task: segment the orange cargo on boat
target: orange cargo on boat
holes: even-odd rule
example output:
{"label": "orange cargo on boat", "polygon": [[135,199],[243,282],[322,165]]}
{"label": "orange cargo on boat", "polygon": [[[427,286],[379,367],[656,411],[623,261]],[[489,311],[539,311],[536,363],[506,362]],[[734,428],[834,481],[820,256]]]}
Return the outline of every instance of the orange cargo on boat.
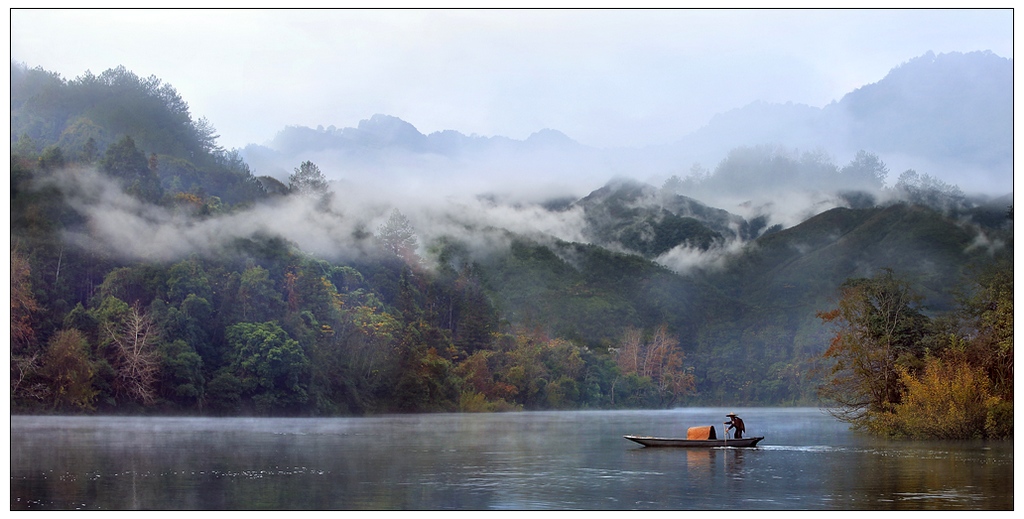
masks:
{"label": "orange cargo on boat", "polygon": [[687,440],[706,440],[710,439],[712,440],[717,439],[714,426],[702,426],[698,427],[690,427],[687,431]]}

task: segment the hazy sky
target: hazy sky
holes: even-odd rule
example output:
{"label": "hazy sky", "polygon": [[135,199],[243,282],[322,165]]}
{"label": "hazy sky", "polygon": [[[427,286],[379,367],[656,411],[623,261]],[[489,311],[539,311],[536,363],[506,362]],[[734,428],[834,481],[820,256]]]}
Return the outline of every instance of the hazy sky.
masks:
{"label": "hazy sky", "polygon": [[1012,10],[997,10],[541,10],[17,10],[10,11],[11,59],[74,79],[87,70],[97,74],[121,64],[143,78],[152,75],[177,88],[196,118],[207,117],[221,135],[220,144],[228,149],[270,140],[285,125],[353,127],[376,112],[401,117],[425,133],[452,128],[465,134],[500,135],[522,139],[543,128],[558,129],[579,142],[599,147],[636,146],[674,141],[705,124],[714,115],[758,100],[823,106],[855,88],[881,79],[891,68],[927,52],[990,50],[1002,57],[1013,58]]}

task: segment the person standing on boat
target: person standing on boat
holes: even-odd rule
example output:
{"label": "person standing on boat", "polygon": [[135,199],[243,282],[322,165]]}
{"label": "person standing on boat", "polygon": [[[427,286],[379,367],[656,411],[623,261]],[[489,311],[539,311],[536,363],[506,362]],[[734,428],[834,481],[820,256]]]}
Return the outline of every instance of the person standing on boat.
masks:
{"label": "person standing on boat", "polygon": [[723,423],[728,426],[726,430],[726,437],[728,437],[728,431],[735,428],[734,438],[738,439],[742,437],[743,432],[745,432],[745,426],[743,420],[734,413],[729,412],[726,416],[731,420]]}

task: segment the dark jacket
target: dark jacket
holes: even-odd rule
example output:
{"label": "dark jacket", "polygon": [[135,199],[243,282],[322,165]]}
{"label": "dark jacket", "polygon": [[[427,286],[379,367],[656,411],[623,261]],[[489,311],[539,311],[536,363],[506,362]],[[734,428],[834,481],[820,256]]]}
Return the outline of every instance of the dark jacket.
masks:
{"label": "dark jacket", "polygon": [[731,416],[731,422],[725,422],[729,424],[729,426],[726,430],[727,433],[730,430],[735,428],[734,438],[742,438],[742,435],[745,431],[745,426],[743,420],[735,416]]}

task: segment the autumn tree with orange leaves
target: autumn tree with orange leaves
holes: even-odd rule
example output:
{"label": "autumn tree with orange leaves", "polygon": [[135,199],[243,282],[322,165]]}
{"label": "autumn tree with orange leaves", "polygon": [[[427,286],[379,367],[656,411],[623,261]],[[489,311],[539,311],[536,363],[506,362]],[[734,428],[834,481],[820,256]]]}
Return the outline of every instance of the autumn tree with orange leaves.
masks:
{"label": "autumn tree with orange leaves", "polygon": [[39,368],[41,351],[35,344],[35,333],[32,326],[32,314],[38,311],[39,307],[33,294],[30,279],[30,264],[16,247],[12,247],[11,254],[11,393],[14,398],[20,396],[28,386],[22,384]]}
{"label": "autumn tree with orange leaves", "polygon": [[[662,325],[646,339],[642,330],[631,327],[624,332],[621,346],[613,351],[615,362],[622,374],[626,376],[634,393],[652,392],[661,406],[671,406],[681,397],[693,391],[695,383],[694,375],[684,367],[685,354],[680,350],[678,339],[669,335],[666,326]],[[634,398],[641,396],[633,394]]]}
{"label": "autumn tree with orange leaves", "polygon": [[36,338],[31,324],[31,314],[40,310],[33,294],[30,279],[30,265],[28,261],[15,246],[11,248],[11,333],[12,349],[17,353],[29,346]]}
{"label": "autumn tree with orange leaves", "polygon": [[835,333],[823,357],[829,366],[823,385],[819,389],[819,393],[830,406],[829,411],[839,419],[860,426],[867,426],[878,413],[888,410],[900,402],[904,385],[901,379],[901,369],[911,369],[922,356],[923,338],[927,332],[928,319],[920,312],[920,298],[906,281],[898,278],[892,270],[884,269],[871,278],[848,279],[841,287],[837,308],[817,314],[824,322],[835,326]]}

